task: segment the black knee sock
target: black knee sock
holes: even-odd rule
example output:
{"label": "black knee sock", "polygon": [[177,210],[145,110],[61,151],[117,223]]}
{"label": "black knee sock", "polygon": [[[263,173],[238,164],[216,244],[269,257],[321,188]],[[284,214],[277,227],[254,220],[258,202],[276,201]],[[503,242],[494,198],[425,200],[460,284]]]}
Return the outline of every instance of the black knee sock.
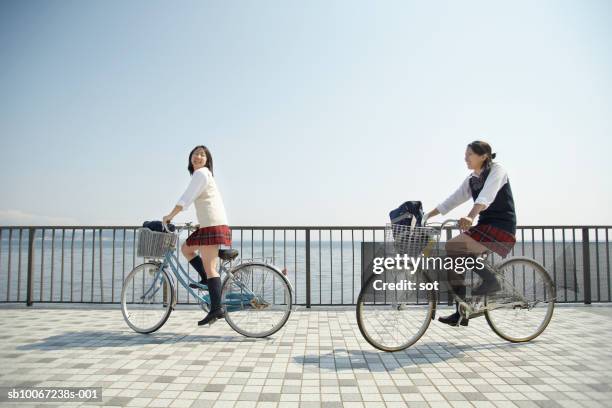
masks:
{"label": "black knee sock", "polygon": [[485,266],[481,269],[476,268],[473,268],[473,272],[477,274],[482,278],[483,282],[489,282],[495,280],[495,274]]}
{"label": "black knee sock", "polygon": [[466,283],[462,283],[464,284],[456,287],[454,287],[455,292],[462,300],[465,299],[467,290],[465,284]]}
{"label": "black knee sock", "polygon": [[221,308],[221,277],[212,277],[214,278],[209,278],[207,284],[211,300],[210,311],[213,311]]}
{"label": "black knee sock", "polygon": [[189,262],[192,266],[198,273],[201,279],[202,284],[203,282],[205,285],[207,281],[207,277],[204,268],[203,262],[200,256],[198,255],[189,261]]}
{"label": "black knee sock", "polygon": [[464,300],[466,296],[467,288],[466,290],[465,275],[463,274],[459,274],[454,271],[448,271],[447,276],[449,287],[460,299]]}

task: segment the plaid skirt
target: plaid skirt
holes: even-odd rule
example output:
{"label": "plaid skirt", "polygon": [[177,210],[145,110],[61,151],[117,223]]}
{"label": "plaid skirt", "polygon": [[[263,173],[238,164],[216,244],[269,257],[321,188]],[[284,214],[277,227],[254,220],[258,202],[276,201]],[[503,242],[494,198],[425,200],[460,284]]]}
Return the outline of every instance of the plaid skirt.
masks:
{"label": "plaid skirt", "polygon": [[217,225],[208,227],[200,228],[189,235],[185,243],[189,246],[220,245],[231,246],[231,241],[232,237],[230,228],[226,225]]}
{"label": "plaid skirt", "polygon": [[488,224],[479,224],[464,232],[473,239],[499,255],[503,258],[505,258],[515,245],[516,240],[514,235],[506,231]]}

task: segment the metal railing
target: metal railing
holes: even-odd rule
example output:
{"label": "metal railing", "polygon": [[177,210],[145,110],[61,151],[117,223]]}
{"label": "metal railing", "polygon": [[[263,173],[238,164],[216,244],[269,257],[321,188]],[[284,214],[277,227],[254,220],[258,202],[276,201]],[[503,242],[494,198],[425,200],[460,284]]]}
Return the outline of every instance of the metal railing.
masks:
{"label": "metal railing", "polygon": [[[133,267],[144,261],[135,254],[136,226],[41,226],[31,227],[0,227],[0,302],[25,302],[31,306],[34,302],[119,303],[123,279]],[[265,258],[286,271],[295,291],[295,303],[302,305],[354,305],[361,286],[362,269],[369,264],[368,246],[384,242],[384,227],[350,226],[233,226],[233,247],[239,250],[242,258]],[[534,258],[546,267],[555,282],[559,302],[610,302],[612,297],[610,274],[610,257],[609,236],[612,226],[522,226],[517,228],[517,242],[511,255],[524,255]],[[179,303],[196,303],[187,291],[179,287]],[[459,231],[447,229],[441,240],[448,240]],[[196,279],[197,274],[184,259],[184,268]]]}

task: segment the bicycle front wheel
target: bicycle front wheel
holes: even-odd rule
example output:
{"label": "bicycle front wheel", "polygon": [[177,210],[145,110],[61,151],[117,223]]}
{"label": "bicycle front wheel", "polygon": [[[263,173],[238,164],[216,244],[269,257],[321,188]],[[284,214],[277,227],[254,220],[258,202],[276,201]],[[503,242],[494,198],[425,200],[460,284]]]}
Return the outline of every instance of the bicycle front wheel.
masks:
{"label": "bicycle front wheel", "polygon": [[511,342],[524,342],[532,340],[541,334],[550,322],[553,313],[556,294],[553,282],[545,269],[537,262],[528,258],[519,257],[506,260],[498,266],[501,291],[485,299],[487,309],[485,313],[486,320],[494,332],[502,338]]}
{"label": "bicycle front wheel", "polygon": [[[372,275],[361,290],[357,302],[356,313],[358,326],[363,336],[371,345],[380,350],[389,352],[398,351],[408,348],[421,338],[430,324],[435,308],[436,296],[434,290],[420,290],[419,286],[422,280],[422,274],[412,275],[407,271],[399,270],[388,270],[380,275]],[[407,286],[409,281],[415,286]],[[396,286],[403,282],[405,286]]]}
{"label": "bicycle front wheel", "polygon": [[229,273],[223,284],[222,298],[226,321],[237,332],[248,337],[266,337],[280,330],[286,322],[291,312],[292,302],[292,288],[287,278],[279,270],[268,264],[256,262],[250,262],[240,265]]}
{"label": "bicycle front wheel", "polygon": [[122,289],[121,298],[122,312],[127,325],[138,333],[152,333],[159,329],[167,320],[173,308],[174,296],[174,290],[172,282],[167,272],[160,269],[160,265],[153,263],[144,263],[133,269],[126,278]]}

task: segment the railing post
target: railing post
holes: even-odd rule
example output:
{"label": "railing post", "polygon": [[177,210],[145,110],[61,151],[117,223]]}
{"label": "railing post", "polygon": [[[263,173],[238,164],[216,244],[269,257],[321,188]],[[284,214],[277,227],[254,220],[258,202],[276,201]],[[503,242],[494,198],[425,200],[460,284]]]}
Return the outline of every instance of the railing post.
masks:
{"label": "railing post", "polygon": [[582,229],[582,243],[583,273],[584,297],[584,304],[591,304],[591,290],[590,263],[589,230],[587,226]]}
{"label": "railing post", "polygon": [[[454,300],[450,291],[450,281],[449,283],[449,290],[447,290],[447,304],[448,306],[452,306],[454,304]],[[447,242],[452,239],[452,232],[450,228],[446,228],[446,232],[445,230],[446,236],[446,240]],[[448,276],[446,276],[445,279],[448,279]]]}
{"label": "railing post", "polygon": [[33,271],[34,267],[33,263],[34,257],[34,244],[35,228],[28,228],[28,255],[27,278],[27,283],[26,306],[33,306]]}
{"label": "railing post", "polygon": [[306,239],[305,248],[306,252],[305,256],[306,264],[306,307],[311,309],[311,282],[310,259],[310,229],[306,229]]}

